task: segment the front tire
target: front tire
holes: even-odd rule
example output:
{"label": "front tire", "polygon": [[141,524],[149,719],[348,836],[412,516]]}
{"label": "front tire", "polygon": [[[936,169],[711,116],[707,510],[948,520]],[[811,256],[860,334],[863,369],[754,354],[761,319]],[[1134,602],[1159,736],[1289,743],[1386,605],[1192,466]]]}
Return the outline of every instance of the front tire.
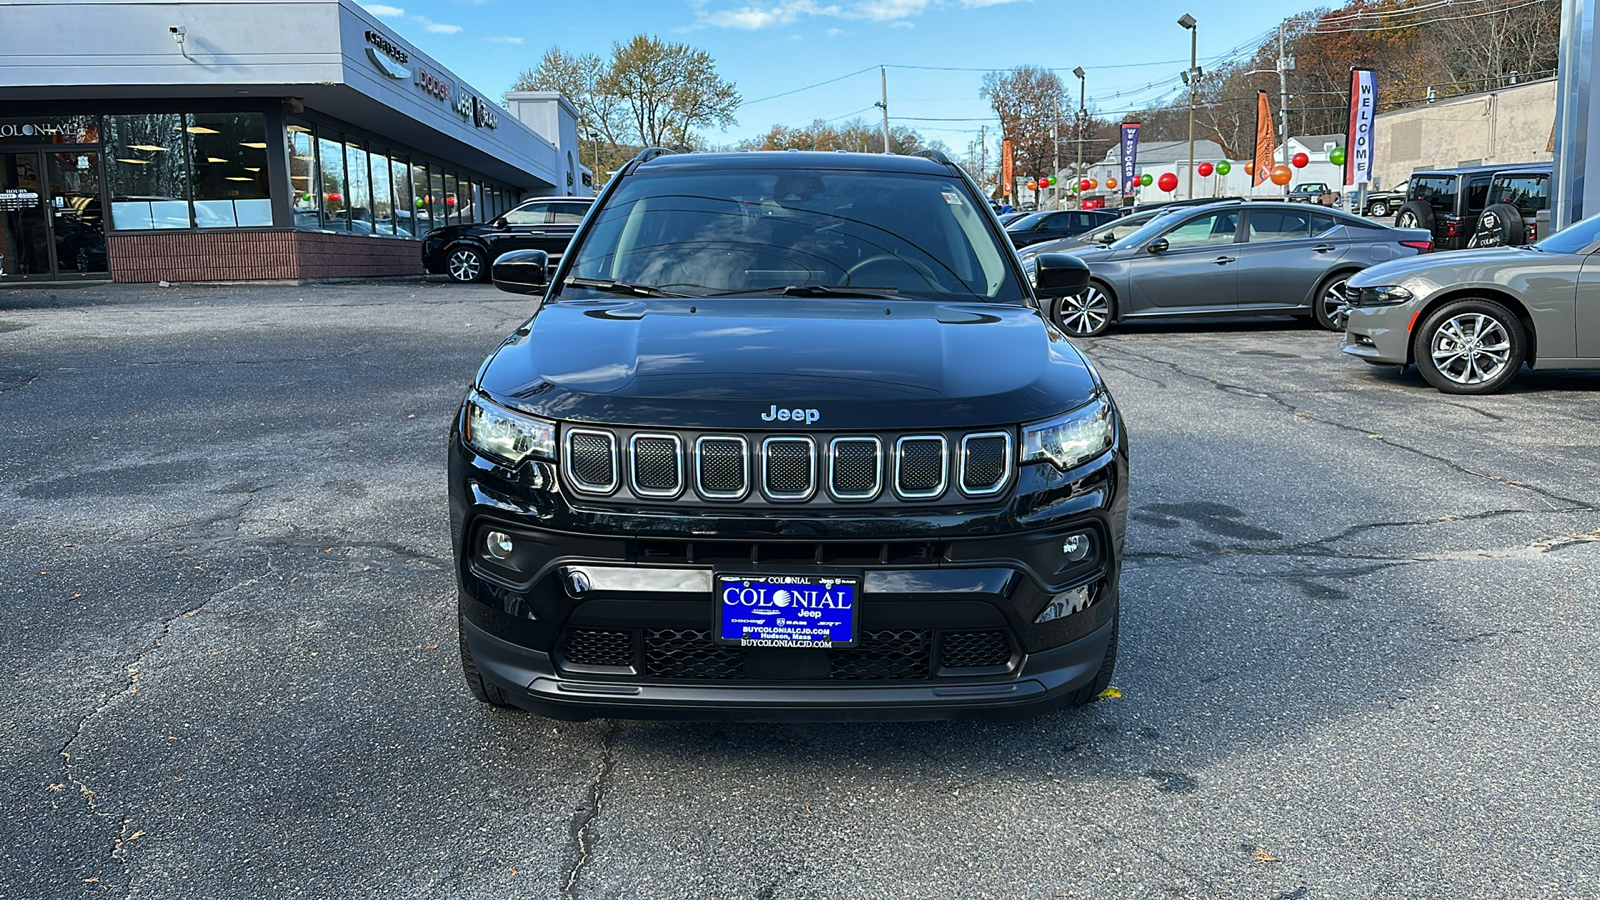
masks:
{"label": "front tire", "polygon": [[1092,702],[1110,685],[1115,669],[1120,627],[1120,605],[1113,618],[1111,633],[1104,658],[1093,682],[1073,693],[1068,699],[1065,705],[1069,707],[1077,707],[1086,705]]}
{"label": "front tire", "polygon": [[1526,357],[1526,333],[1520,320],[1505,306],[1489,300],[1468,299],[1451,302],[1437,310],[1424,321],[1415,338],[1414,355],[1418,370],[1429,383],[1444,393],[1470,395],[1490,394],[1502,389],[1520,370]]}
{"label": "front tire", "polygon": [[513,705],[506,701],[503,691],[498,687],[484,679],[481,673],[477,668],[464,634],[458,624],[458,632],[463,673],[470,693],[479,702],[498,707],[508,708]]}
{"label": "front tire", "polygon": [[475,283],[482,279],[486,270],[484,254],[474,247],[461,245],[449,249],[446,258],[446,270],[451,280],[460,283]]}
{"label": "front tire", "polygon": [[1069,335],[1080,337],[1093,337],[1104,333],[1111,323],[1114,310],[1113,301],[1108,291],[1098,283],[1091,282],[1081,293],[1065,296],[1054,306],[1056,326]]}
{"label": "front tire", "polygon": [[1350,276],[1346,273],[1338,273],[1327,278],[1320,284],[1314,297],[1312,311],[1316,322],[1325,329],[1341,333],[1345,326],[1345,317],[1340,312],[1345,303],[1344,291]]}

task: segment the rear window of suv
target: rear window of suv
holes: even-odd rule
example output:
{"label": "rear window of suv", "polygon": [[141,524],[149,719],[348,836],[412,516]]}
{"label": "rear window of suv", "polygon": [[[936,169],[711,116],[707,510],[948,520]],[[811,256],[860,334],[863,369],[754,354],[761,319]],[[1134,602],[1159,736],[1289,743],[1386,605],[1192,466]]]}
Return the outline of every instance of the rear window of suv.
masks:
{"label": "rear window of suv", "polygon": [[1543,175],[1526,175],[1522,176],[1502,176],[1496,179],[1489,203],[1509,203],[1516,207],[1524,216],[1532,216],[1547,207],[1548,185],[1548,177]]}
{"label": "rear window of suv", "polygon": [[1453,176],[1416,176],[1411,181],[1412,198],[1428,203],[1434,210],[1449,213],[1454,213],[1456,200],[1457,178]]}
{"label": "rear window of suv", "polygon": [[979,202],[956,178],[901,172],[838,170],[745,170],[645,173],[629,176],[594,215],[587,237],[575,250],[571,276],[648,285],[677,293],[763,291],[788,286],[887,288],[911,298],[1022,302],[1023,292]]}

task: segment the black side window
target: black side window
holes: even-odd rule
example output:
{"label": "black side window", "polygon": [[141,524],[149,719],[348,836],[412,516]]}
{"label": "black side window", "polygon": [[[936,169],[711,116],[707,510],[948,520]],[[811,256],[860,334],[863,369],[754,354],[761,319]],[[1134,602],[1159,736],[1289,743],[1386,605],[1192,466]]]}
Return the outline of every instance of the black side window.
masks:
{"label": "black side window", "polygon": [[1313,213],[1311,217],[1311,234],[1314,236],[1320,236],[1336,227],[1339,223],[1333,216],[1319,213]]}
{"label": "black side window", "polygon": [[1453,215],[1456,197],[1456,179],[1452,176],[1426,176],[1413,179],[1411,188],[1414,199],[1426,202],[1436,211]]}
{"label": "black side window", "polygon": [[559,202],[550,204],[551,211],[550,224],[571,224],[575,225],[581,222],[588,209],[590,204],[571,202]]}
{"label": "black side window", "polygon": [[1467,187],[1467,199],[1466,210],[1474,212],[1481,211],[1486,207],[1489,190],[1492,180],[1488,175],[1469,180]]}

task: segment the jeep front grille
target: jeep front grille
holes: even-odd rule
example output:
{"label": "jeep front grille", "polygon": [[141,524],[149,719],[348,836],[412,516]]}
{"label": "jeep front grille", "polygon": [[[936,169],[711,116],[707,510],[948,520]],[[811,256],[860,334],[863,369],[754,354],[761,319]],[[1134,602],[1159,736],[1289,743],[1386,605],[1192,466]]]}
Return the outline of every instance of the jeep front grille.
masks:
{"label": "jeep front grille", "polygon": [[583,425],[563,429],[559,472],[575,497],[616,503],[678,501],[771,505],[878,506],[909,503],[957,502],[1002,496],[1012,484],[1016,466],[1015,437],[1011,431],[809,434],[783,433],[737,434]]}

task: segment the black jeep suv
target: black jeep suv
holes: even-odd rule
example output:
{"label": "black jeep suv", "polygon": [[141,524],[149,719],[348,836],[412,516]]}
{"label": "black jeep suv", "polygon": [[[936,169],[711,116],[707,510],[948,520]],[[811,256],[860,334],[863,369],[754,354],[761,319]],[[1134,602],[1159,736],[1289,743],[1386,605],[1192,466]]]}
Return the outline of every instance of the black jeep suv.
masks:
{"label": "black jeep suv", "polygon": [[594,199],[585,197],[560,197],[530,200],[485,223],[442,226],[429,231],[421,242],[422,261],[426,271],[433,274],[447,274],[454,282],[471,283],[485,278],[493,261],[504,253],[516,250],[538,249],[545,251],[552,261],[558,261]]}
{"label": "black jeep suv", "polygon": [[916,157],[843,153],[671,154],[647,150],[612,178],[548,285],[542,251],[511,252],[492,267],[500,288],[544,297],[533,316],[487,358],[466,395],[449,446],[450,509],[465,677],[476,699],[568,719],[593,716],[821,719],[918,719],[973,715],[1007,718],[1090,701],[1108,685],[1116,657],[1119,570],[1126,520],[1128,450],[1119,411],[1091,362],[1049,322],[1049,305],[1087,285],[1088,268],[1071,256],[1044,254],[1034,289],[977,187],[940,153]]}
{"label": "black jeep suv", "polygon": [[1426,228],[1433,233],[1435,250],[1454,250],[1472,247],[1518,245],[1539,239],[1534,225],[1537,212],[1546,207],[1552,163],[1465,167],[1414,171],[1409,181],[1407,200],[1398,210],[1395,227]]}

